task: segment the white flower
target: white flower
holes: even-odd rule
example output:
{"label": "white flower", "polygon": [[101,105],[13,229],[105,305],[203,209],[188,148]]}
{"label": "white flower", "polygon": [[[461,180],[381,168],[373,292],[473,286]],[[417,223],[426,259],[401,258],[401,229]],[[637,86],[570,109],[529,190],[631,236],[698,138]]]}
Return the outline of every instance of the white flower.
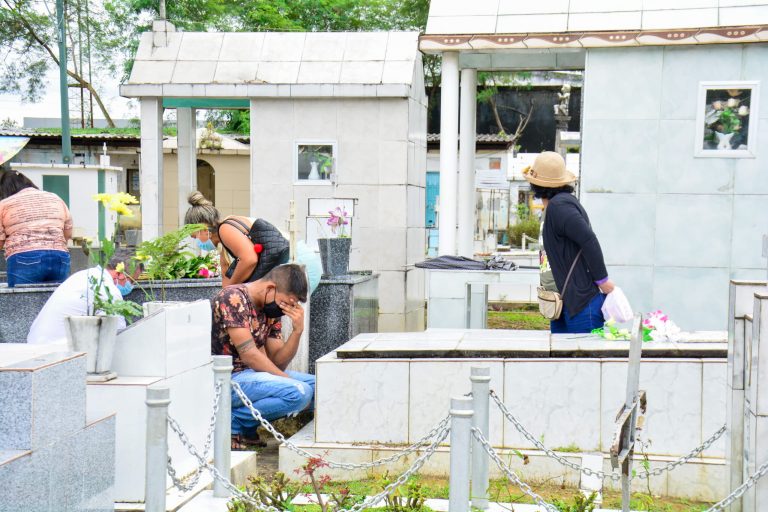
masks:
{"label": "white flower", "polygon": [[731,99],[728,99],[726,104],[728,108],[734,108],[738,106],[739,102],[740,101],[734,98],[729,98]]}
{"label": "white flower", "polygon": [[718,100],[718,101],[713,102],[713,104],[712,105],[715,110],[721,110],[723,109],[723,105],[722,102]]}
{"label": "white flower", "polygon": [[747,106],[743,105],[739,107],[738,111],[738,115],[741,116],[747,116],[749,113],[749,109]]}

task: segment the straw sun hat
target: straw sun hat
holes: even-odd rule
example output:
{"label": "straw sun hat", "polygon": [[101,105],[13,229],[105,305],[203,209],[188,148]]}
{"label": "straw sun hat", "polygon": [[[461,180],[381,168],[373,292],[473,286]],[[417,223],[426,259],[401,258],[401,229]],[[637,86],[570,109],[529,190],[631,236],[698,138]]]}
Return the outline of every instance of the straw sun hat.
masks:
{"label": "straw sun hat", "polygon": [[524,168],[522,172],[526,180],[533,184],[548,188],[556,188],[573,183],[577,179],[575,175],[566,169],[565,162],[562,156],[557,152],[546,151],[539,154],[532,165]]}

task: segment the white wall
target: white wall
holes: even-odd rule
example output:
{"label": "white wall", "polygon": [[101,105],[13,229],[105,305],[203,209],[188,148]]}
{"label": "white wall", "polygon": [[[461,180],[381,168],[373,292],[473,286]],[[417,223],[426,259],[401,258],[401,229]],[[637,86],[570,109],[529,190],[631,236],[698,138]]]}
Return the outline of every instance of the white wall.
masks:
{"label": "white wall", "polygon": [[[92,166],[85,167],[81,166],[20,164],[11,166],[25,175],[42,190],[44,175],[63,176],[69,176],[69,207],[73,220],[73,237],[87,237],[93,239],[95,245],[98,245],[98,203],[91,197],[98,193],[98,167]],[[105,170],[105,193],[114,193],[118,191],[122,169],[112,167]],[[116,213],[106,210],[105,235],[110,238],[114,230]]]}
{"label": "white wall", "polygon": [[[723,45],[588,50],[584,92],[581,196],[604,251],[610,275],[626,292],[635,310],[648,311],[661,308],[684,329],[726,329],[729,279],[765,278],[765,260],[761,255],[761,238],[768,228],[768,48],[765,44]],[[753,112],[752,122],[758,123],[757,158],[694,158],[694,149],[699,81],[752,80],[761,81],[760,112]]]}
{"label": "white wall", "polygon": [[[251,100],[251,197],[252,213],[284,229],[289,213],[289,200],[295,200],[299,236],[303,238],[309,198],[354,198],[358,199],[353,220],[350,270],[373,270],[379,272],[379,331],[420,330],[424,329],[424,279],[422,271],[412,265],[424,259],[426,245],[424,224],[426,153],[426,99],[421,95],[413,98],[255,99]],[[294,183],[293,151],[295,142],[301,140],[335,141],[338,152],[336,163],[338,185]]]}

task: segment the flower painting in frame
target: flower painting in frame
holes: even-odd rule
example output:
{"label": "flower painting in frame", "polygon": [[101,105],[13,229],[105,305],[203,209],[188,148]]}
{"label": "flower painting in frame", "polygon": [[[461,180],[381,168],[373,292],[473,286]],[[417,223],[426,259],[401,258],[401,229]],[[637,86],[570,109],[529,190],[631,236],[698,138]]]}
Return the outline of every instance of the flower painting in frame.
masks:
{"label": "flower painting in frame", "polygon": [[741,158],[754,158],[757,150],[757,141],[759,82],[701,82],[698,99],[695,157]]}

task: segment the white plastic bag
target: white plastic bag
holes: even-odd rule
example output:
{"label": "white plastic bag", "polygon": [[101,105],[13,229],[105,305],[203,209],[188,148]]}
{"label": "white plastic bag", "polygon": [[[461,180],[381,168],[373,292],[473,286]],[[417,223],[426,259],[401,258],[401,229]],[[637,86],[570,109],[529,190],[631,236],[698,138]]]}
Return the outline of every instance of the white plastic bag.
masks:
{"label": "white plastic bag", "polygon": [[619,287],[615,286],[612,292],[607,295],[601,310],[605,319],[608,320],[612,319],[619,323],[627,322],[633,319],[633,312],[630,304],[624,293]]}

